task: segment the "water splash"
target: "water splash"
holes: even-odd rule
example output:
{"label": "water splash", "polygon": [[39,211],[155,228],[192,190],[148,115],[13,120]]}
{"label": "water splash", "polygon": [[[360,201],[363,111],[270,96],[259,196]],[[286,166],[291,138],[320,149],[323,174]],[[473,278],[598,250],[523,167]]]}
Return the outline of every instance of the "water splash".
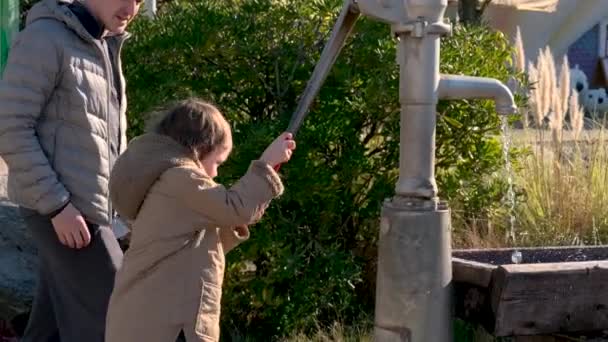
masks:
{"label": "water splash", "polygon": [[[501,116],[502,146],[503,156],[505,163],[505,172],[508,186],[506,198],[508,209],[509,225],[507,234],[507,238],[511,240],[514,245],[516,241],[515,221],[516,223],[515,213],[516,199],[513,182],[513,171],[509,153],[512,141],[509,131],[508,116]],[[523,260],[523,254],[516,248],[512,253],[511,260],[514,264],[520,264]]]}
{"label": "water splash", "polygon": [[512,253],[511,255],[511,259],[512,263],[517,264],[518,264],[522,263],[523,259],[523,255],[520,250],[515,249]]}

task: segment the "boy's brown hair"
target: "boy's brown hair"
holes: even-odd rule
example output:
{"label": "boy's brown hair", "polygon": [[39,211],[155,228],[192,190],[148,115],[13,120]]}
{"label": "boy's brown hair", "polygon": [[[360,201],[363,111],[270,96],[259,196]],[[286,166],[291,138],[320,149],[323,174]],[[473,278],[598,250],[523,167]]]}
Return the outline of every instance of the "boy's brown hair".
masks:
{"label": "boy's brown hair", "polygon": [[194,152],[195,157],[199,160],[215,149],[225,144],[230,132],[230,127],[226,120],[217,108],[213,105],[196,97],[177,102],[167,110],[158,115],[149,123],[147,131],[171,137],[171,138]]}

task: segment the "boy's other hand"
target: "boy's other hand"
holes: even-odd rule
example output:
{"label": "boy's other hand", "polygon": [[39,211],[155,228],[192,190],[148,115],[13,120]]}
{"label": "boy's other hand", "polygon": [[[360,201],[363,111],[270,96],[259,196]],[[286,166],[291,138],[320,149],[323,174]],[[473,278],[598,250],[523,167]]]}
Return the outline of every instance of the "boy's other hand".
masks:
{"label": "boy's other hand", "polygon": [[51,220],[59,241],[64,245],[71,248],[80,249],[88,246],[91,240],[91,236],[87,225],[81,213],[70,203],[58,214]]}

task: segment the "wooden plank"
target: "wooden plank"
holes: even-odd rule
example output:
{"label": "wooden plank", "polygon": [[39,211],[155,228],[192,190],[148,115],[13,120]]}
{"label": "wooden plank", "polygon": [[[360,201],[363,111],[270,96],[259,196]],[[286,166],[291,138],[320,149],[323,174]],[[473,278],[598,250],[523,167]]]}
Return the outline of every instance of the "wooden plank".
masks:
{"label": "wooden plank", "polygon": [[537,335],[583,331],[590,332],[608,329],[608,261],[590,262],[506,265],[500,266],[495,272],[491,289],[492,305],[496,320],[495,336]]}
{"label": "wooden plank", "polygon": [[499,266],[506,269],[509,274],[516,274],[539,273],[548,274],[555,273],[562,274],[560,273],[579,272],[586,272],[590,269],[601,269],[608,270],[608,261],[582,261],[580,262],[564,262],[548,263],[526,264],[512,264]]}
{"label": "wooden plank", "polygon": [[544,336],[517,336],[512,339],[512,342],[561,342],[572,341],[572,339],[567,340],[563,338],[552,336],[542,335]]}
{"label": "wooden plank", "polygon": [[469,283],[470,284],[486,288],[489,286],[493,272],[497,267],[497,266],[459,258],[452,258],[453,280],[457,282]]}
{"label": "wooden plank", "polygon": [[[494,271],[492,280],[490,286],[490,292],[491,308],[494,315],[495,322],[498,319],[497,314],[502,300],[503,288],[507,286],[508,280],[508,274],[507,270],[503,267],[499,267]],[[493,326],[492,332],[496,332],[496,326]]]}

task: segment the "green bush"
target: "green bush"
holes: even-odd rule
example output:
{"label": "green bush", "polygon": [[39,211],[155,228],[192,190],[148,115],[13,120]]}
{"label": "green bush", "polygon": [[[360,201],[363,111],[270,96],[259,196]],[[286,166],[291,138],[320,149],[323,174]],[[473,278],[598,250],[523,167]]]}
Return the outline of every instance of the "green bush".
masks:
{"label": "green bush", "polygon": [[[263,221],[254,226],[251,240],[229,255],[222,316],[226,336],[230,331],[266,339],[328,325],[337,320],[347,324],[373,312],[377,228],[382,200],[392,195],[397,178],[399,115],[398,90],[398,68],[395,63],[395,45],[388,26],[362,18],[327,79],[304,126],[297,136],[298,148],[293,160],[281,169],[288,191],[269,208]],[[320,54],[342,2],[338,0],[243,0],[235,1],[176,2],[163,8],[157,20],[139,19],[132,27],[133,37],[126,48],[124,59],[129,88],[131,136],[141,133],[143,114],[168,101],[192,95],[200,96],[215,102],[232,123],[236,148],[234,154],[222,169],[223,181],[229,183],[244,173],[249,164],[277,134],[284,130]],[[440,102],[437,135],[438,178],[442,195],[462,210],[463,221],[470,217],[490,215],[499,207],[505,185],[489,176],[501,169],[502,161],[499,141],[489,136],[498,133],[499,121],[490,102]],[[443,43],[442,71],[494,77],[505,80],[510,74],[506,66],[510,51],[503,37],[484,28],[460,28]]]}

